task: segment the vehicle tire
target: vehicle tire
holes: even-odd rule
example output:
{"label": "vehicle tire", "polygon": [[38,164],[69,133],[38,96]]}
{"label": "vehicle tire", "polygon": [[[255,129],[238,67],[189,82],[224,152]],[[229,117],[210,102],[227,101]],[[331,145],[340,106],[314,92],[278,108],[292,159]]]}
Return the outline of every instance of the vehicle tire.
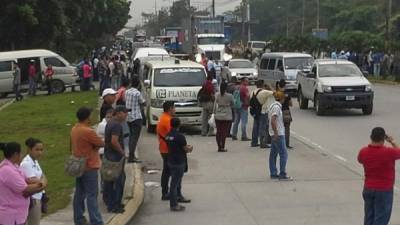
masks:
{"label": "vehicle tire", "polygon": [[298,100],[300,108],[301,109],[308,109],[308,99],[307,99],[303,96],[302,91],[303,90],[299,89],[298,94]]}
{"label": "vehicle tire", "polygon": [[318,94],[315,94],[314,101],[314,105],[316,113],[316,114],[320,116],[324,114],[325,113],[325,109],[321,106],[320,100]]}
{"label": "vehicle tire", "polygon": [[371,115],[373,111],[373,104],[365,106],[362,108],[362,111],[364,115]]}
{"label": "vehicle tire", "polygon": [[8,95],[8,93],[0,93],[0,98],[6,98]]}
{"label": "vehicle tire", "polygon": [[55,79],[57,80],[51,80],[51,85],[52,93],[58,94],[59,93],[63,93],[65,90],[65,86],[63,81]]}

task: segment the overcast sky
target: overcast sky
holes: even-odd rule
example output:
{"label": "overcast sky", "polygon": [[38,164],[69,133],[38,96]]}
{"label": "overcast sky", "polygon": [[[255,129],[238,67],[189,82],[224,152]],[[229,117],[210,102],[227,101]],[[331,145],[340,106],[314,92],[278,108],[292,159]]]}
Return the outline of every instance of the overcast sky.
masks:
{"label": "overcast sky", "polygon": [[[133,26],[137,24],[141,24],[142,20],[141,16],[142,12],[150,13],[155,11],[155,7],[156,3],[159,10],[162,7],[168,7],[172,5],[173,0],[130,0],[132,1],[130,14],[133,18],[128,22],[127,26]],[[215,0],[216,4],[216,14],[220,14],[226,11],[234,9],[236,6],[240,4],[241,0]],[[191,1],[195,4],[199,4],[199,2],[205,4],[209,3],[211,5],[212,0],[193,0]]]}

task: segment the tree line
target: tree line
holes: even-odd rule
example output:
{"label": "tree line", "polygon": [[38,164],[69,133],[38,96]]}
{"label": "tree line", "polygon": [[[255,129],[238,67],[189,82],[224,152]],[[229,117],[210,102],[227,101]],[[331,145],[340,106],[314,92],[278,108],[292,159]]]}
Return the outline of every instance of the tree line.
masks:
{"label": "tree line", "polygon": [[72,60],[87,53],[91,49],[103,45],[112,40],[116,33],[124,27],[130,17],[129,12],[131,3],[126,0],[3,0],[0,9],[0,50],[3,51],[36,48],[44,48],[53,50],[62,54]]}

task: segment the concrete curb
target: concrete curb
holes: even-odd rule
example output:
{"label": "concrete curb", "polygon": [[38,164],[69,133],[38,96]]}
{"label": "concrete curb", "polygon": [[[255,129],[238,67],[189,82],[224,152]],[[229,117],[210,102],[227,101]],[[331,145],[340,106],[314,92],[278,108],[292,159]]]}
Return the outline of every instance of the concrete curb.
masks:
{"label": "concrete curb", "polygon": [[134,182],[132,192],[132,198],[128,200],[128,201],[125,206],[125,213],[115,215],[107,225],[125,225],[127,224],[133,219],[142,203],[143,203],[144,197],[144,183],[143,178],[141,172],[141,168],[140,164],[139,164],[133,164],[134,175],[133,173],[134,178]]}

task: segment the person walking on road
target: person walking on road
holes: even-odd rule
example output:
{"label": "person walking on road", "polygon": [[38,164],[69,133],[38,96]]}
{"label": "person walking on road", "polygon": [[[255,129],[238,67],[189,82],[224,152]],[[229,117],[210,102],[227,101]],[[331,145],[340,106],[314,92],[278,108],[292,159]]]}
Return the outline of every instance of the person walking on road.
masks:
{"label": "person walking on road", "polygon": [[[369,145],[361,149],[358,155],[358,161],[363,165],[365,177],[363,193],[364,205],[364,225],[385,225],[389,224],[392,210],[393,198],[393,190],[395,179],[395,161],[400,159],[400,149],[393,138],[393,137],[387,135],[384,129],[380,127],[377,127],[372,130],[370,137],[371,141]],[[391,147],[385,147],[385,141],[389,143]]]}
{"label": "person walking on road", "polygon": [[86,204],[90,220],[90,224],[95,225],[104,225],[103,220],[99,209],[97,197],[98,195],[98,172],[101,163],[99,153],[99,148],[104,147],[104,142],[96,133],[91,127],[91,116],[92,110],[83,106],[77,111],[76,115],[78,119],[78,123],[71,129],[71,148],[72,154],[76,157],[86,157],[86,170],[82,176],[77,178],[76,179],[75,191],[73,201],[73,216],[75,225],[87,224],[84,214]]}
{"label": "person walking on road", "polygon": [[[124,142],[124,136],[122,123],[125,123],[128,113],[128,109],[123,105],[118,105],[114,111],[113,118],[107,123],[105,131],[105,140],[104,157],[109,161],[116,162],[120,162],[125,159]],[[103,199],[105,200],[106,205],[109,212],[117,213],[121,213],[125,212],[124,208],[122,204],[122,200],[126,178],[124,170],[122,170],[118,178],[114,181],[104,181]]]}
{"label": "person walking on road", "polygon": [[251,147],[256,147],[260,146],[260,148],[265,148],[269,147],[267,142],[268,114],[268,109],[270,105],[270,99],[273,98],[273,92],[264,88],[264,84],[262,80],[258,80],[256,83],[257,89],[252,92],[252,96],[255,96],[260,105],[259,115],[253,115],[254,121],[253,125],[252,136]]}
{"label": "person walking on road", "polygon": [[[29,138],[24,142],[28,148],[28,154],[24,158],[21,163],[20,167],[22,171],[27,178],[39,183],[43,183],[47,184],[48,182],[46,177],[42,170],[38,161],[41,157],[43,153],[43,144],[40,140],[33,138]],[[39,225],[42,215],[42,200],[46,192],[42,191],[31,196],[31,207],[30,207],[27,221],[26,225]]]}
{"label": "person walking on road", "polygon": [[51,86],[54,73],[55,73],[53,69],[51,64],[48,64],[47,68],[46,69],[44,74],[45,76],[45,83],[46,81],[47,91],[48,91],[47,95],[51,95],[52,93],[52,86]]}
{"label": "person walking on road", "polygon": [[128,114],[128,119],[127,119],[130,130],[129,150],[129,154],[128,163],[140,163],[141,161],[136,157],[135,153],[138,141],[140,136],[142,125],[142,119],[141,106],[145,105],[145,101],[141,93],[138,89],[140,88],[140,81],[138,77],[134,77],[132,80],[132,84],[131,88],[126,91],[125,98],[126,102],[126,106],[130,111]]}
{"label": "person walking on road", "polygon": [[21,71],[19,65],[17,61],[14,61],[13,63],[14,67],[13,80],[13,88],[15,95],[16,101],[20,101],[24,98],[23,97],[20,92],[21,86]]}
{"label": "person walking on road", "polygon": [[35,60],[30,60],[30,63],[28,68],[29,84],[29,90],[28,94],[32,96],[35,96],[36,94],[36,90],[37,86],[36,81],[37,83],[37,72],[35,64]]}
{"label": "person walking on road", "polygon": [[193,146],[187,144],[185,136],[178,131],[181,123],[178,117],[171,120],[171,130],[165,138],[167,142],[168,146],[168,166],[170,170],[171,174],[171,179],[170,202],[170,211],[184,211],[185,207],[178,204],[178,203],[189,203],[192,201],[183,197],[181,193],[182,180],[184,173],[188,170],[187,159],[187,153],[193,152]]}
{"label": "person walking on road", "polygon": [[162,159],[163,163],[163,167],[161,177],[162,200],[170,200],[169,193],[169,189],[168,184],[169,186],[170,171],[168,165],[168,147],[165,138],[171,130],[171,121],[175,114],[175,107],[174,102],[170,101],[163,102],[163,112],[160,118],[156,129],[159,142],[159,149]]}
{"label": "person walking on road", "polygon": [[[286,166],[288,158],[288,155],[286,147],[285,138],[285,130],[283,120],[282,105],[285,99],[284,93],[280,92],[275,93],[276,102],[272,104],[269,110],[269,133],[272,138],[271,149],[269,157],[270,178],[272,179],[287,180],[289,181],[293,179],[287,175],[286,170]],[[278,154],[280,159],[280,171],[279,175],[276,165],[277,158]]]}
{"label": "person walking on road", "polygon": [[238,128],[240,122],[241,124],[241,132],[242,137],[241,140],[244,141],[248,141],[252,140],[248,138],[246,128],[247,130],[248,117],[249,99],[250,101],[248,86],[248,78],[244,77],[243,79],[242,77],[241,83],[239,88],[241,107],[236,109],[235,110],[235,120],[233,126],[232,134],[232,138],[233,140],[237,140]]}
{"label": "person walking on road", "polygon": [[213,112],[214,105],[215,99],[215,91],[214,87],[212,83],[213,78],[211,74],[207,75],[207,80],[205,81],[199,94],[199,101],[202,108],[202,124],[201,135],[204,136],[212,136],[214,131],[212,127],[210,127],[208,122]]}
{"label": "person walking on road", "polygon": [[216,139],[218,147],[218,152],[227,152],[225,147],[225,143],[226,139],[229,134],[232,121],[233,96],[226,92],[227,86],[227,82],[223,81],[220,86],[220,92],[216,96],[215,108],[214,108],[216,127],[217,128]]}

